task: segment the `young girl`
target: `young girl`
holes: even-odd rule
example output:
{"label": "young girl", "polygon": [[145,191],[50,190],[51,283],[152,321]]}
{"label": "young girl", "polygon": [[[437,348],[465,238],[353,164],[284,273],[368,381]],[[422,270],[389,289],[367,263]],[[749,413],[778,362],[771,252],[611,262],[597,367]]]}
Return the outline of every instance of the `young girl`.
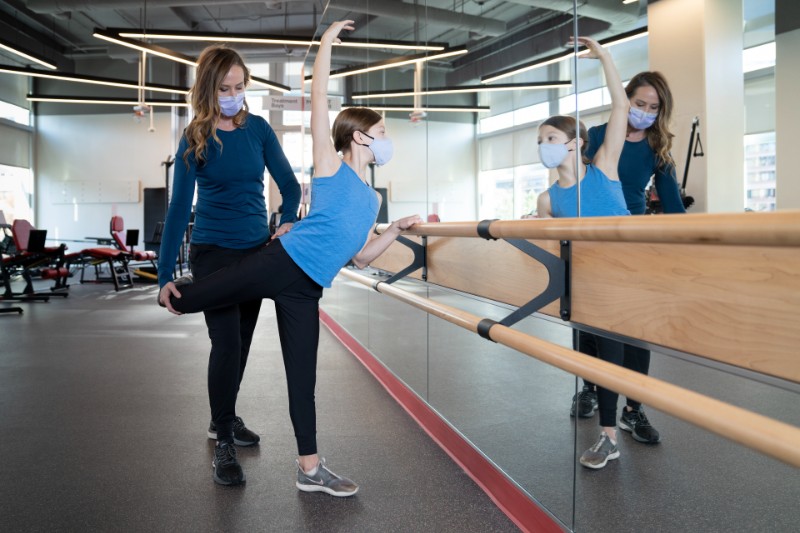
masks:
{"label": "young girl", "polygon": [[[576,161],[575,150],[584,155],[588,145],[587,130],[572,117],[554,116],[543,122],[539,129],[539,148],[541,161],[547,168],[557,168],[558,179],[548,190],[540,195],[537,201],[539,217],[611,216],[629,215],[617,170],[626,135],[629,104],[610,54],[593,39],[578,36],[577,41],[591,51],[586,57],[599,59],[603,67],[612,101],[612,106],[604,143],[597,150],[591,165],[582,157]],[[608,461],[619,457],[616,436],[616,407],[618,394],[598,386],[598,397],[601,431],[598,441],[580,457],[581,464],[589,468],[603,468]],[[623,360],[622,343],[593,335],[599,357],[604,360],[621,365]],[[580,187],[580,205],[578,205],[578,187]]]}
{"label": "young girl", "polygon": [[384,122],[379,114],[367,108],[346,109],[337,116],[331,133],[328,115],[327,94],[332,46],[342,30],[353,30],[353,21],[340,21],[332,24],[322,36],[314,66],[311,100],[311,125],[315,176],[313,180],[310,213],[287,232],[237,263],[193,283],[180,286],[180,291],[169,283],[171,307],[178,313],[197,312],[255,298],[274,299],[289,391],[290,414],[298,446],[296,488],[309,492],[322,491],[335,496],[352,496],[359,487],[348,479],[334,474],[319,457],[317,449],[315,403],[314,395],[319,327],[318,303],[324,287],[329,287],[340,269],[350,261],[361,269],[380,255],[405,230],[422,220],[416,214],[393,222],[379,237],[372,234],[380,203],[380,196],[367,184],[368,164],[384,165],[392,156],[392,143],[386,135]]}

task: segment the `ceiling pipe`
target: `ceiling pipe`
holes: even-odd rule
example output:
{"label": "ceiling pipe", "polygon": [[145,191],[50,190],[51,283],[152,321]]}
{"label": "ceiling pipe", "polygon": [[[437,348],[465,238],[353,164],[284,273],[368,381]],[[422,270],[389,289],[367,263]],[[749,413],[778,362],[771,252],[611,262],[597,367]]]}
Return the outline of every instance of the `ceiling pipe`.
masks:
{"label": "ceiling pipe", "polygon": [[[526,28],[514,28],[515,33],[481,43],[480,48],[476,49],[471,57],[458,58],[453,64],[455,70],[447,75],[447,85],[473,83],[487,72],[494,72],[563,50],[573,32],[572,24],[573,4],[572,0],[505,0],[521,5],[545,8],[562,13],[552,19],[538,22]],[[632,30],[641,25],[640,8],[638,3],[622,4],[620,0],[585,0],[577,8],[579,32],[584,35],[589,35],[598,40]]]}
{"label": "ceiling pipe", "polygon": [[349,11],[376,16],[400,19],[406,22],[410,20],[419,20],[446,26],[452,29],[463,29],[489,36],[496,36],[504,34],[506,30],[506,23],[499,20],[455,12],[450,10],[428,7],[421,5],[410,4],[395,0],[389,0],[364,2],[363,0],[337,0],[329,5],[329,9],[334,9],[338,11]]}
{"label": "ceiling pipe", "polygon": [[[610,23],[608,34],[614,34],[626,32],[635,28],[640,16],[640,7],[639,2],[624,4],[619,0],[583,0],[583,3],[578,3],[577,16],[586,17]],[[571,16],[573,12],[573,0],[504,0],[511,3],[532,7],[544,8],[555,11],[559,11]]]}
{"label": "ceiling pipe", "polygon": [[[144,0],[28,0],[27,7],[32,11],[42,14],[55,14],[76,11],[87,11],[103,9],[141,8],[144,4]],[[147,7],[170,7],[231,4],[230,0],[147,0]],[[248,0],[237,0],[236,3],[243,4],[249,3],[256,4],[264,4],[264,1]]]}

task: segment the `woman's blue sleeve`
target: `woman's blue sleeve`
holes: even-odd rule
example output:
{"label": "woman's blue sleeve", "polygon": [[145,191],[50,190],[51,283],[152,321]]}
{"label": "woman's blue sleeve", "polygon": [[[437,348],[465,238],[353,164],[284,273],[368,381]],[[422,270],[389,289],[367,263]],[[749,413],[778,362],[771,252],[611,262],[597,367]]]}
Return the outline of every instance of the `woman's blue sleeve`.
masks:
{"label": "woman's blue sleeve", "polygon": [[282,211],[280,224],[296,221],[300,198],[300,187],[294,173],[278,140],[276,134],[265,120],[266,130],[264,148],[265,164],[270,174],[277,184],[282,197]]}
{"label": "woman's blue sleeve", "polygon": [[172,280],[178,254],[190,218],[196,183],[196,163],[193,155],[189,157],[188,167],[182,156],[188,145],[186,139],[182,137],[175,158],[172,193],[166,218],[159,255],[158,266],[158,279],[160,288]]}
{"label": "woman's blue sleeve", "polygon": [[656,168],[654,180],[659,199],[664,213],[686,213],[680,193],[676,177],[674,165],[660,165]]}

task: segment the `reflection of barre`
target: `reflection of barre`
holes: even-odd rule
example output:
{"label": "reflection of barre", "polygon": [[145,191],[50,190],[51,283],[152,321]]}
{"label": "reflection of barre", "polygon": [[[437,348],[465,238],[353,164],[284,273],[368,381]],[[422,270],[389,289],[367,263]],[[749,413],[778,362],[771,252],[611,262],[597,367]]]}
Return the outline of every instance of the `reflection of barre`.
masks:
{"label": "reflection of barre", "polygon": [[[800,246],[800,210],[784,210],[770,213],[688,214],[675,217],[669,215],[656,217],[600,217],[517,220],[494,220],[489,226],[489,232],[493,238],[511,238],[621,242],[720,244],[768,246]],[[420,224],[405,232],[406,235],[462,237],[477,237],[477,222],[445,222],[434,224]],[[377,226],[376,230],[379,234],[387,228],[388,224]]]}
{"label": "reflection of barre", "polygon": [[[491,340],[561,369],[589,380],[601,386],[618,392],[676,417],[751,448],[796,467],[800,467],[800,428],[742,409],[709,397],[580,353],[528,335],[496,323],[488,330]],[[418,296],[385,283],[374,284],[374,279],[343,268],[339,274],[477,334],[482,319],[461,310]]]}
{"label": "reflection of barre", "polygon": [[[557,257],[562,257],[561,240],[571,243],[566,274],[569,292],[569,325],[577,329],[601,331],[611,337],[701,357],[705,365],[716,361],[737,367],[736,372],[757,372],[752,377],[795,391],[800,390],[800,360],[797,356],[800,334],[796,319],[800,314],[800,211],[785,211],[772,213],[700,214],[674,216],[515,220],[481,223],[482,234],[491,238],[541,239],[530,241]],[[546,290],[549,278],[545,267],[504,240],[478,238],[478,222],[420,224],[405,233],[409,239],[426,239],[425,270],[427,282],[521,308]],[[411,263],[411,250],[394,243],[372,266],[390,272],[398,272]],[[543,314],[562,318],[560,302],[552,302],[538,309]]]}

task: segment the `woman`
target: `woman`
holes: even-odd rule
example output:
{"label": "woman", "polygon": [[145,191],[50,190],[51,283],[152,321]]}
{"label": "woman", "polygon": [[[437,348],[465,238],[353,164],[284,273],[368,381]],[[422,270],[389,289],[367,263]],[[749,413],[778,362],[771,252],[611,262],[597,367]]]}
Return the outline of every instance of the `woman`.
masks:
{"label": "woman", "polygon": [[[625,89],[630,105],[626,137],[618,168],[619,176],[628,209],[635,215],[646,214],[646,188],[652,176],[664,213],[686,213],[675,174],[675,165],[670,153],[673,135],[669,129],[673,105],[672,94],[665,78],[659,72],[641,72],[631,79]],[[620,427],[631,434],[636,441],[651,444],[660,443],[660,434],[650,423],[640,403],[628,398],[620,420]],[[584,380],[583,390],[573,399],[572,416],[591,417],[598,404],[594,384]],[[625,344],[623,367],[645,374],[649,374],[650,350]],[[605,139],[607,124],[589,128],[589,145],[586,156],[592,158]],[[597,355],[592,336],[579,333],[580,351],[592,355]]]}
{"label": "woman", "polygon": [[208,277],[180,287],[180,291],[168,283],[172,308],[178,313],[195,312],[248,300],[254,297],[274,299],[289,391],[290,416],[295,432],[298,450],[296,488],[310,492],[322,491],[335,496],[352,496],[359,487],[349,479],[334,474],[318,456],[314,392],[319,331],[318,303],[324,287],[329,287],[340,269],[351,260],[358,268],[363,268],[385,251],[401,232],[422,221],[416,214],[393,222],[379,237],[372,234],[380,203],[380,195],[367,184],[369,163],[385,164],[392,156],[392,143],[386,135],[384,122],[379,114],[367,108],[346,109],[337,116],[331,133],[328,115],[327,92],[333,44],[340,42],[338,35],[342,30],[353,30],[353,21],[340,21],[332,24],[322,36],[314,65],[311,98],[311,126],[315,175],[312,184],[310,213],[289,231],[239,262]]}
{"label": "woman", "polygon": [[[558,179],[550,188],[539,196],[536,206],[540,217],[605,216],[629,215],[619,179],[618,166],[626,135],[629,104],[610,54],[593,39],[578,36],[577,41],[589,49],[589,54],[583,57],[599,59],[603,67],[612,101],[612,106],[605,141],[597,150],[590,165],[585,157],[588,137],[584,126],[569,116],[554,116],[544,121],[539,129],[539,144],[540,158],[545,167],[557,169]],[[616,430],[616,407],[618,394],[598,386],[598,397],[601,431],[598,441],[581,456],[580,461],[583,466],[595,469],[603,468],[608,461],[619,457]],[[600,359],[621,365],[623,358],[622,344],[593,335]],[[580,187],[580,212],[578,205],[578,187]],[[583,157],[575,158],[576,149]]]}
{"label": "woman", "polygon": [[[158,299],[174,312],[168,299],[176,260],[190,216],[197,184],[197,206],[191,239],[190,258],[193,276],[199,279],[263,247],[269,236],[264,190],[264,166],[278,184],[285,207],[278,234],[284,234],[292,226],[300,197],[299,185],[272,129],[264,119],[249,113],[244,93],[250,79],[249,70],[237,51],[221,46],[210,46],[199,57],[191,99],[194,116],[184,132],[177,152],[172,195],[161,244],[158,269],[160,291]],[[228,485],[242,483],[244,476],[236,459],[234,445],[247,446],[257,444],[261,437],[248,429],[234,410],[261,304],[261,299],[248,299],[204,312],[211,345],[208,372],[208,388],[211,417],[208,436],[216,440],[213,479],[218,483]]]}

